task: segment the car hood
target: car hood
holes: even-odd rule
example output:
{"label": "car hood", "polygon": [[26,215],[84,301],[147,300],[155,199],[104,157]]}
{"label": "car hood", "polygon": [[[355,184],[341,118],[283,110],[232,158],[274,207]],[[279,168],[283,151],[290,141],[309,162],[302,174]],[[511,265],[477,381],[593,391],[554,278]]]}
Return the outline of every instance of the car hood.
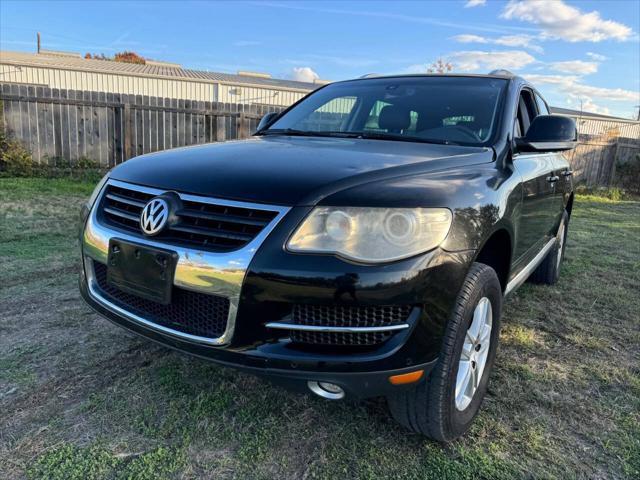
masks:
{"label": "car hood", "polygon": [[157,188],[229,199],[286,206],[315,204],[323,198],[344,189],[384,179],[493,161],[493,151],[487,148],[455,146],[381,140],[312,137],[262,136],[246,140],[187,147],[149,154],[134,158],[116,167],[110,175],[114,179]]}

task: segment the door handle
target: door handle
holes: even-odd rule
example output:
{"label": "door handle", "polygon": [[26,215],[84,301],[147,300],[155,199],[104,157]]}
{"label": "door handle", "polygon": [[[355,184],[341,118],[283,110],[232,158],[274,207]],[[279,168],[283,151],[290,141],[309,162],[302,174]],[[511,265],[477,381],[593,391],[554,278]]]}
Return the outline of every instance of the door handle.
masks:
{"label": "door handle", "polygon": [[566,170],[562,172],[562,175],[566,177],[573,175],[573,171],[571,170]]}
{"label": "door handle", "polygon": [[547,177],[547,181],[551,183],[554,183],[558,181],[560,177],[556,175],[552,176]]}

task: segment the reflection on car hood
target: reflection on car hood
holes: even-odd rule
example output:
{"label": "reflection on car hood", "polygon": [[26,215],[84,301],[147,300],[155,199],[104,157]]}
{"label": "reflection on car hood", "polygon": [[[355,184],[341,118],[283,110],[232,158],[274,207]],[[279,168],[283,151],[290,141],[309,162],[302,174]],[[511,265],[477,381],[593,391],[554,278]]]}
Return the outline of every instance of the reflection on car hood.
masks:
{"label": "reflection on car hood", "polygon": [[164,189],[244,201],[282,205],[311,205],[328,195],[347,188],[382,179],[493,161],[493,151],[487,148],[438,145],[381,140],[308,137],[268,136],[239,141],[195,146],[148,154],[130,160],[112,170],[112,177],[119,180]]}

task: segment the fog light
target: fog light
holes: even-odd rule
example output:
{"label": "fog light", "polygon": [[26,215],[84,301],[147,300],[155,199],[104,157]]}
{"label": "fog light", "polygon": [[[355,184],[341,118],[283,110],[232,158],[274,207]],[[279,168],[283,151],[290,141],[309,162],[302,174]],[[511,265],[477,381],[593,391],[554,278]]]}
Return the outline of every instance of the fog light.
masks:
{"label": "fog light", "polygon": [[308,386],[311,391],[317,395],[327,399],[336,400],[342,399],[345,395],[344,390],[339,386],[335,384],[327,382],[308,381]]}

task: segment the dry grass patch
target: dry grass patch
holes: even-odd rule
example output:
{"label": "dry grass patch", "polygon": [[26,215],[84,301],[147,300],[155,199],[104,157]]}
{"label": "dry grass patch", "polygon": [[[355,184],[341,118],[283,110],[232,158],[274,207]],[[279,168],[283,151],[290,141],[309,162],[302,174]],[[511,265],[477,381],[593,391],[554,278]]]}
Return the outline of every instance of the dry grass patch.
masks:
{"label": "dry grass patch", "polygon": [[640,295],[640,203],[577,198],[571,223],[566,258],[560,283],[552,287],[525,285],[505,304],[501,345],[486,401],[470,433],[459,441],[444,447],[403,431],[389,418],[384,401],[378,398],[358,404],[329,402],[285,392],[261,380],[165,349],[116,328],[83,305],[77,292],[76,213],[92,186],[62,180],[0,179],[0,262],[3,267],[0,303],[0,470],[6,478],[366,478],[474,479],[488,478],[640,478]]}

